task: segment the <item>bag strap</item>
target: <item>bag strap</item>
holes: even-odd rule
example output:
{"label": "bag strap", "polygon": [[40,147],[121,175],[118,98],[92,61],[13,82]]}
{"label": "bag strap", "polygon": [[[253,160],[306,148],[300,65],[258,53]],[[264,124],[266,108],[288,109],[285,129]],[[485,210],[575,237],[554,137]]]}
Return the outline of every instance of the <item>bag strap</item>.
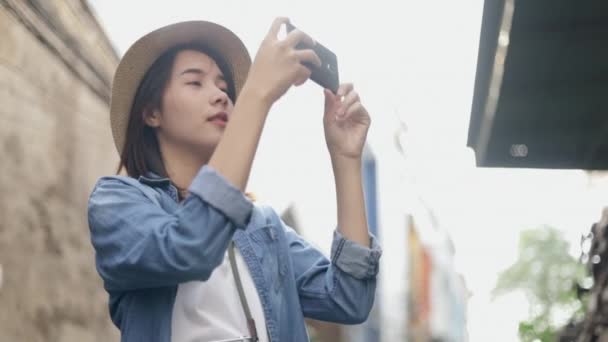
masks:
{"label": "bag strap", "polygon": [[234,241],[231,241],[229,248],[229,257],[233,276],[235,280],[242,307],[246,317],[248,329],[252,339],[255,342],[259,341],[257,330],[255,325],[255,321],[252,317],[248,303],[244,292],[237,265],[235,255],[235,246]]}

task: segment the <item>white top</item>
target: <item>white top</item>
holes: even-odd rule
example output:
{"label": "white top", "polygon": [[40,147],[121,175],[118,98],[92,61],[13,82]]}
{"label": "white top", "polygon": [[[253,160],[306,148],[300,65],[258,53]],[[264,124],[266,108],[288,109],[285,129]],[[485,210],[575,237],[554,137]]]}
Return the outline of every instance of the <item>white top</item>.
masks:
{"label": "white top", "polygon": [[[206,282],[196,281],[179,284],[173,309],[171,342],[189,342],[218,341],[236,339],[240,337],[250,337],[245,316],[231,268],[227,251],[222,262],[213,272]],[[268,342],[265,318],[259,297],[248,268],[239,252],[235,249],[236,262],[246,298],[248,302],[252,316],[255,321],[259,340],[263,342]]]}

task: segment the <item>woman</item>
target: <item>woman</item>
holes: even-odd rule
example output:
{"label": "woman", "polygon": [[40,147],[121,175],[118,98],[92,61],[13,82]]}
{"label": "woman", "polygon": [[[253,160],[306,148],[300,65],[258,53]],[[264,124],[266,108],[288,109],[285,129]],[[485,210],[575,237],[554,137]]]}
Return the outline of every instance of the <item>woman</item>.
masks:
{"label": "woman", "polygon": [[370,122],[369,116],[351,85],[341,85],[336,96],[325,89],[325,134],[335,176],[338,208],[338,226],[334,236],[330,260],[286,226],[271,208],[254,204],[244,192],[265,119],[273,103],[293,85],[300,85],[310,77],[310,71],[300,63],[307,62],[319,65],[320,61],[312,50],[295,50],[297,43],[315,44],[311,38],[296,30],[279,41],[278,32],[287,19],[279,18],[274,21],[252,64],[244,44],[231,32],[218,24],[200,21],[179,23],[153,31],[134,43],[121,60],[114,78],[111,106],[111,125],[115,143],[128,176],[101,177],[91,194],[88,215],[97,268],[109,296],[111,318],[120,330],[123,341],[204,341],[227,340],[308,341],[303,317],[349,324],[365,322],[373,303],[381,248],[367,231],[360,166],[362,150]]}

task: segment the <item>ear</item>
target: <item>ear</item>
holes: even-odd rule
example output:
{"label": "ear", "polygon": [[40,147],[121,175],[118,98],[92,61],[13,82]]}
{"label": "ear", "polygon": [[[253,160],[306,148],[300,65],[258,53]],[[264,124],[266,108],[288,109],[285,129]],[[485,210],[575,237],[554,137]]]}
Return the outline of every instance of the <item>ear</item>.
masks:
{"label": "ear", "polygon": [[150,109],[146,109],[143,113],[143,119],[145,124],[151,127],[155,128],[160,126],[161,122],[161,118],[160,111],[157,109],[152,110]]}

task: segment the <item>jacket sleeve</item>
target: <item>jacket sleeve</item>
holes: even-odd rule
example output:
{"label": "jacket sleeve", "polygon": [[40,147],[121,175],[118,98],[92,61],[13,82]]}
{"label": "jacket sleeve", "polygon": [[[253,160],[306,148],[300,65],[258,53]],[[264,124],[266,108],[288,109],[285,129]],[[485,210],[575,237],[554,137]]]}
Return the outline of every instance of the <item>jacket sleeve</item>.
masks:
{"label": "jacket sleeve", "polygon": [[243,194],[209,166],[204,166],[194,179],[189,189],[191,194],[179,206],[175,213],[170,214],[143,192],[141,188],[115,177],[100,178],[90,197],[88,205],[88,217],[92,243],[96,252],[96,265],[107,290],[129,290],[173,285],[192,280],[207,280],[215,268],[222,262],[225,252],[235,230],[244,228],[249,220],[253,205]]}
{"label": "jacket sleeve", "polygon": [[327,258],[316,248],[307,242],[292,229],[282,222],[286,234],[291,262],[293,267],[301,305],[305,317],[344,324],[359,324],[366,320],[373,305],[376,286],[376,279],[379,269],[379,260],[382,253],[375,237],[370,234],[370,247],[365,247],[346,239],[336,230],[334,234],[331,252],[331,259]]}

